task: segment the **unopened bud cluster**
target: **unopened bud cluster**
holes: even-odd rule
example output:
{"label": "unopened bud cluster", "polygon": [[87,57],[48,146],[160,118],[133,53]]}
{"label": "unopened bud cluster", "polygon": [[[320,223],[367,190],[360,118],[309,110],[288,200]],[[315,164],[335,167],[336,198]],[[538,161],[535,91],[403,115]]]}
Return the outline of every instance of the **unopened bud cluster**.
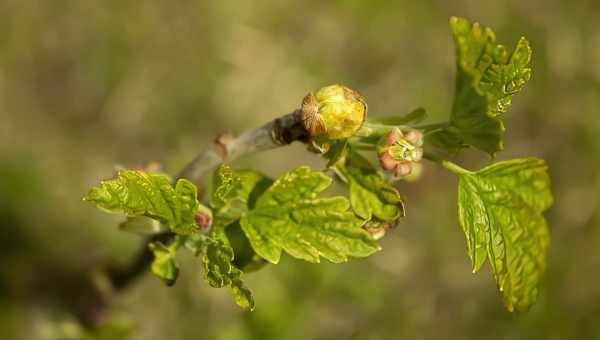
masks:
{"label": "unopened bud cluster", "polygon": [[380,141],[377,148],[380,164],[384,170],[395,170],[395,176],[400,178],[410,175],[415,164],[421,160],[423,156],[423,135],[419,130],[411,129],[404,133],[398,128],[394,128],[386,135]]}

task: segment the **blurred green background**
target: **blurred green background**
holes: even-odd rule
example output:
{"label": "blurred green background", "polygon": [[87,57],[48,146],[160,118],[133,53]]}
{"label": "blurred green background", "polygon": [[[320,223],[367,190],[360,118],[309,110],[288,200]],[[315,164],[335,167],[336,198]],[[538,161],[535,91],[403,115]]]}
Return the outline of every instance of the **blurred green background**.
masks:
{"label": "blurred green background", "polygon": [[[117,231],[118,216],[107,215],[80,200],[90,186],[111,175],[114,165],[136,166],[159,160],[173,174],[222,131],[241,132],[296,108],[307,91],[340,82],[364,93],[372,115],[401,114],[423,105],[435,122],[443,119],[450,108],[454,81],[454,50],[447,19],[452,15],[464,16],[494,28],[500,41],[512,45],[520,35],[527,35],[534,49],[534,76],[507,115],[506,149],[498,159],[535,155],[549,160],[556,203],[548,213],[553,241],[539,303],[527,314],[506,313],[489,270],[472,275],[463,236],[456,220],[456,178],[426,163],[422,181],[399,186],[408,199],[408,216],[383,241],[384,250],[366,260],[355,260],[343,265],[312,265],[287,258],[280,264],[245,276],[256,297],[257,309],[252,313],[241,313],[226,290],[211,289],[202,279],[199,260],[184,256],[180,281],[171,289],[149,274],[120,294],[111,310],[115,326],[101,332],[102,339],[116,339],[125,332],[135,339],[600,339],[600,213],[600,1],[529,0],[485,1],[132,1],[0,0],[0,321],[3,339],[51,339],[77,337],[85,333],[63,306],[76,299],[78,287],[91,271],[111,259],[125,264],[140,245],[140,237]],[[324,165],[297,145],[242,160],[239,165],[252,166],[274,176],[301,164]],[[459,160],[473,170],[490,162],[486,156],[469,150]]]}

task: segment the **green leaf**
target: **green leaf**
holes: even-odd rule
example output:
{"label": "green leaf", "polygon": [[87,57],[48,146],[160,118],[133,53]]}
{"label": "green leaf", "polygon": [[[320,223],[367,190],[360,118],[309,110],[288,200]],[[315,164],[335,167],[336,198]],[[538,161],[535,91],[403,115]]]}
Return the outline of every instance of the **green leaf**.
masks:
{"label": "green leaf", "polygon": [[403,199],[397,189],[386,181],[382,173],[372,166],[367,159],[355,152],[351,152],[348,156],[345,164],[338,164],[337,169],[348,183],[351,207],[357,215],[366,220],[370,220],[374,217],[382,221],[392,223],[405,215],[405,204]]}
{"label": "green leaf", "polygon": [[233,171],[227,164],[223,164],[215,171],[214,178],[214,188],[211,205],[216,211],[218,216],[229,221],[239,219],[243,213],[247,211],[254,203],[259,195],[263,192],[272,184],[272,180],[257,172],[252,170],[239,170]]}
{"label": "green leaf", "polygon": [[153,242],[148,245],[149,249],[154,253],[154,259],[151,266],[152,273],[164,281],[168,286],[172,286],[176,282],[179,272],[179,267],[175,259],[176,252],[180,245],[180,241],[176,239],[168,247],[161,242]]}
{"label": "green leaf", "polygon": [[278,263],[283,249],[293,257],[316,263],[320,262],[320,256],[337,263],[346,261],[348,256],[365,257],[380,249],[378,245],[362,227],[363,221],[357,218],[352,212],[348,211],[349,203],[345,197],[316,198],[316,196],[330,186],[331,178],[320,172],[313,172],[307,167],[301,167],[282,176],[257,200],[255,209],[251,210],[242,217],[241,224],[243,230],[257,254],[273,263]]}
{"label": "green leaf", "polygon": [[543,160],[535,158],[527,158],[499,162],[476,172],[467,171],[445,160],[444,165],[459,176],[458,205],[459,220],[466,237],[468,252],[475,273],[488,260],[507,309],[511,311],[528,309],[537,299],[539,282],[546,266],[546,256],[550,241],[548,227],[542,213],[551,206],[553,201],[547,167]]}
{"label": "green leaf", "polygon": [[196,232],[195,215],[200,205],[197,199],[197,190],[194,184],[185,179],[178,179],[174,189],[168,176],[157,174],[149,174],[141,171],[127,170],[119,172],[117,179],[102,181],[100,185],[92,188],[84,200],[93,202],[100,208],[106,211],[114,213],[125,213],[128,217],[143,216],[155,219],[167,226],[172,231],[181,235],[188,235]]}
{"label": "green leaf", "polygon": [[254,300],[251,291],[246,287],[241,279],[242,271],[235,267],[232,263],[234,259],[234,252],[223,232],[220,231],[216,233],[214,238],[207,240],[205,252],[202,260],[205,273],[204,278],[212,287],[217,288],[228,286],[235,299],[236,302],[242,309],[252,311],[255,306]]}
{"label": "green leaf", "polygon": [[[507,111],[511,105],[513,95],[519,92],[531,77],[531,56],[532,52],[528,41],[523,36],[511,53],[503,45],[497,44],[495,35],[490,28],[480,26],[478,23],[471,24],[467,19],[454,17],[450,21],[456,46],[457,66],[457,74],[456,91],[450,121],[451,127],[438,133],[444,135],[441,140],[456,142],[457,138],[465,145],[472,146],[493,156],[497,152],[503,149],[504,126],[500,115]],[[448,149],[454,149],[457,143],[452,143]]]}
{"label": "green leaf", "polygon": [[269,262],[257,255],[244,232],[242,231],[239,220],[225,227],[225,232],[230,244],[234,251],[235,255],[234,261],[232,262],[234,265],[245,273],[253,272],[261,269],[266,266]]}
{"label": "green leaf", "polygon": [[425,145],[431,145],[438,148],[443,150],[453,155],[457,154],[460,151],[464,148],[469,147],[463,141],[457,129],[450,126],[448,126],[429,133],[425,133]]}

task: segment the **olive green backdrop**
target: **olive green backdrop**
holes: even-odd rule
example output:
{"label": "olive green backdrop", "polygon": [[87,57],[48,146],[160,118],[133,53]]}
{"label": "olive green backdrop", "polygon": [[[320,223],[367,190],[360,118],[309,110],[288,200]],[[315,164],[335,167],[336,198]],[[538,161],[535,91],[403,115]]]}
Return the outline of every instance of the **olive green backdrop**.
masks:
{"label": "olive green backdrop", "polygon": [[[547,214],[552,234],[549,267],[537,305],[527,314],[509,314],[504,309],[489,271],[471,274],[463,235],[456,221],[456,178],[426,162],[422,181],[399,186],[408,199],[408,217],[382,241],[384,250],[366,260],[355,260],[343,265],[312,265],[288,258],[245,279],[256,295],[257,309],[249,314],[239,311],[226,290],[211,289],[202,279],[199,260],[183,257],[181,280],[171,289],[149,274],[121,294],[111,310],[115,326],[103,332],[104,339],[115,339],[126,330],[135,339],[600,339],[600,171],[600,3],[593,1],[528,0],[492,1],[131,1],[0,0],[0,328],[3,339],[52,339],[81,336],[83,331],[61,306],[75,298],[80,282],[91,270],[111,259],[124,264],[139,247],[139,237],[117,231],[118,217],[102,213],[80,200],[90,186],[111,175],[114,164],[136,166],[159,160],[173,174],[222,131],[239,132],[295,109],[307,92],[332,83],[343,83],[364,93],[372,115],[404,113],[423,105],[435,121],[443,119],[450,108],[454,81],[454,51],[448,23],[450,15],[465,16],[494,28],[501,42],[511,44],[525,34],[534,46],[533,77],[508,114],[506,149],[498,159],[537,155],[549,161],[556,203]],[[299,164],[324,165],[298,145],[241,160],[239,166],[252,166],[274,176]],[[478,168],[491,161],[483,154],[467,151],[460,159],[467,167]]]}

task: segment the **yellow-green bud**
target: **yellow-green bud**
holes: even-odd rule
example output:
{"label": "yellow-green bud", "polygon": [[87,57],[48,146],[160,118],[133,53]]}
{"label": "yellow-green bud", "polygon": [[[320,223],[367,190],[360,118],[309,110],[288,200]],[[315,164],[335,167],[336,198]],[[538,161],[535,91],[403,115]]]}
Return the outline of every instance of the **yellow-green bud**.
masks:
{"label": "yellow-green bud", "polygon": [[348,138],[354,135],[361,127],[367,115],[367,105],[362,96],[357,92],[347,87],[340,85],[332,85],[320,89],[314,95],[311,93],[304,97],[301,109],[302,121],[304,126],[311,136],[316,137],[324,137],[331,140]]}

